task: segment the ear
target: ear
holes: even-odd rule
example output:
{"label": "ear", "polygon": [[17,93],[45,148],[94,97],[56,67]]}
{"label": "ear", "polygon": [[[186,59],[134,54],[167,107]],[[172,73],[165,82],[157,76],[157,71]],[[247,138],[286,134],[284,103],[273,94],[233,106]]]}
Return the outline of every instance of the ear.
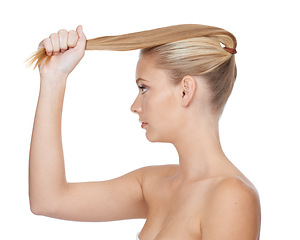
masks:
{"label": "ear", "polygon": [[183,106],[186,107],[190,104],[195,94],[196,88],[196,80],[191,76],[188,75],[184,77],[181,82],[181,101]]}

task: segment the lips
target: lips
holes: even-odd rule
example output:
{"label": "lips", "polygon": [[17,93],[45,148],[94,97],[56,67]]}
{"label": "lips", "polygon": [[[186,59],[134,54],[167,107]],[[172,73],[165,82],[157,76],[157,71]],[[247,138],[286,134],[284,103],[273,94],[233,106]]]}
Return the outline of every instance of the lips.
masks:
{"label": "lips", "polygon": [[141,127],[143,128],[149,123],[144,122],[140,120],[139,121],[141,124],[142,122]]}
{"label": "lips", "polygon": [[140,123],[144,123],[147,124],[147,123],[140,120],[139,121]]}

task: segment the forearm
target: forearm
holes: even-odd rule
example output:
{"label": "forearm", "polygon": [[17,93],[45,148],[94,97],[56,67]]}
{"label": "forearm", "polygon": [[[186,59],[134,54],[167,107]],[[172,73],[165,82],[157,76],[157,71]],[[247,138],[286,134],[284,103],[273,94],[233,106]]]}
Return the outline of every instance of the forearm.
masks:
{"label": "forearm", "polygon": [[61,123],[63,103],[66,83],[66,76],[51,76],[53,77],[41,78],[40,92],[36,112],[33,129],[31,143],[29,161],[29,193],[32,210],[36,212],[44,211],[40,209],[51,209],[56,208],[63,191],[66,186],[66,182],[61,132]]}

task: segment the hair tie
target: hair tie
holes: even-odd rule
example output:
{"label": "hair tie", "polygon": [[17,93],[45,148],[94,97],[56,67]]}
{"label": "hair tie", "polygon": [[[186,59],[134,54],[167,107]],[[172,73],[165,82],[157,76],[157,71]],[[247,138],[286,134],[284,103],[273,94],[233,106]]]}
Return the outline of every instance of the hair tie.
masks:
{"label": "hair tie", "polygon": [[232,48],[224,47],[224,50],[232,54],[236,54],[237,53],[236,49]]}

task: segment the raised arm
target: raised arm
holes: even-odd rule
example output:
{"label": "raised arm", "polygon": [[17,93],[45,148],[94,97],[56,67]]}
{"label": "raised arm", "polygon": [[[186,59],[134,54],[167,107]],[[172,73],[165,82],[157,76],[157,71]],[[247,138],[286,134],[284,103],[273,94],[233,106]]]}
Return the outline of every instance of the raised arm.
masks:
{"label": "raised arm", "polygon": [[39,65],[40,75],[40,90],[34,123],[30,148],[29,165],[29,193],[31,210],[34,214],[45,215],[51,217],[71,220],[84,221],[104,221],[135,218],[145,218],[147,213],[147,207],[143,195],[141,183],[143,169],[136,170],[121,177],[111,180],[99,182],[81,183],[67,183],[65,175],[64,160],[61,133],[61,121],[65,89],[68,76],[80,61],[84,55],[86,39],[81,26],[78,26],[76,31],[71,31],[61,30],[57,33],[51,34],[49,38],[45,39],[40,43],[39,48],[45,48],[48,55],[53,57],[46,64],[42,63]]}

